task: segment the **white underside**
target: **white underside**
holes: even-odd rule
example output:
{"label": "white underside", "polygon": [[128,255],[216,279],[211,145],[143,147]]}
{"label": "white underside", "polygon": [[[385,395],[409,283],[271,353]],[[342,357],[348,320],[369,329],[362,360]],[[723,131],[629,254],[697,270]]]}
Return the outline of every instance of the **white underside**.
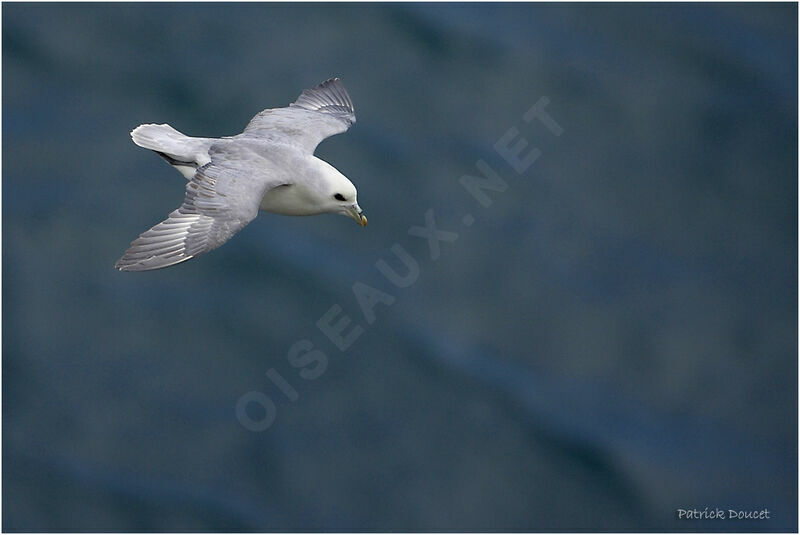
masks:
{"label": "white underside", "polygon": [[286,186],[280,186],[270,190],[265,193],[260,204],[260,210],[282,215],[299,216],[315,215],[325,212],[314,205],[308,202],[308,196],[302,185],[290,185]]}

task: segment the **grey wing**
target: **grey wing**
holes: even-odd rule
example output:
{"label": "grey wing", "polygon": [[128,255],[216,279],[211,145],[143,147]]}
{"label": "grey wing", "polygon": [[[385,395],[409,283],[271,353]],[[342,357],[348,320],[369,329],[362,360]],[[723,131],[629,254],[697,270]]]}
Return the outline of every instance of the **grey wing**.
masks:
{"label": "grey wing", "polygon": [[271,142],[291,144],[299,147],[311,155],[319,143],[327,137],[344,132],[356,121],[354,109],[351,98],[338,78],[333,78],[303,92],[289,107],[263,110],[250,121],[241,136],[265,139]]}
{"label": "grey wing", "polygon": [[[226,151],[215,160],[212,150],[212,161],[198,169],[193,179],[187,182],[184,203],[169,215],[167,219],[140,235],[116,264],[116,268],[122,271],[144,271],[168,267],[219,247],[256,217],[263,194],[272,186],[274,181],[258,172],[258,156],[241,151],[237,154]],[[225,156],[240,157],[228,161]]]}

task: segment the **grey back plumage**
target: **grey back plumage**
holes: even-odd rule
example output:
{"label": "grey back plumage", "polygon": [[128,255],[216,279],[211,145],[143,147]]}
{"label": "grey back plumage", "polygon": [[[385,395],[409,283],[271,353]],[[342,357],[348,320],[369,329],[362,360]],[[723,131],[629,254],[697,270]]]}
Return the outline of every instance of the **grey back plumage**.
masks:
{"label": "grey back plumage", "polygon": [[344,132],[357,121],[351,98],[338,78],[332,78],[312,88],[304,90],[295,102],[284,108],[267,109],[254,116],[240,136],[263,139],[276,143],[291,144],[312,155],[316,147],[325,138]]}

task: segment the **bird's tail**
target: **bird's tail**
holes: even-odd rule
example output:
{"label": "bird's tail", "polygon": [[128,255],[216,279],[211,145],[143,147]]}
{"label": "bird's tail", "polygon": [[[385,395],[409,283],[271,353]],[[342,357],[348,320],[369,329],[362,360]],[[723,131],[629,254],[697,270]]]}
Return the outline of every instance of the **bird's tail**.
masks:
{"label": "bird's tail", "polygon": [[204,165],[210,161],[208,151],[212,142],[212,139],[186,136],[167,124],[143,124],[134,129],[131,133],[131,137],[136,145],[156,152],[188,178],[192,176],[197,167]]}

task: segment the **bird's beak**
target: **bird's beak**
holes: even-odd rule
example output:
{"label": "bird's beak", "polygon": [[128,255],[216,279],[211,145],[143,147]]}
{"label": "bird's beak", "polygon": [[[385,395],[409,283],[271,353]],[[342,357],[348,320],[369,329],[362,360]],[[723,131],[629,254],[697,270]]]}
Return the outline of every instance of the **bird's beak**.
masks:
{"label": "bird's beak", "polygon": [[347,215],[354,219],[359,225],[363,227],[367,225],[367,217],[363,213],[363,212],[357,203],[353,205],[348,207],[346,210]]}

